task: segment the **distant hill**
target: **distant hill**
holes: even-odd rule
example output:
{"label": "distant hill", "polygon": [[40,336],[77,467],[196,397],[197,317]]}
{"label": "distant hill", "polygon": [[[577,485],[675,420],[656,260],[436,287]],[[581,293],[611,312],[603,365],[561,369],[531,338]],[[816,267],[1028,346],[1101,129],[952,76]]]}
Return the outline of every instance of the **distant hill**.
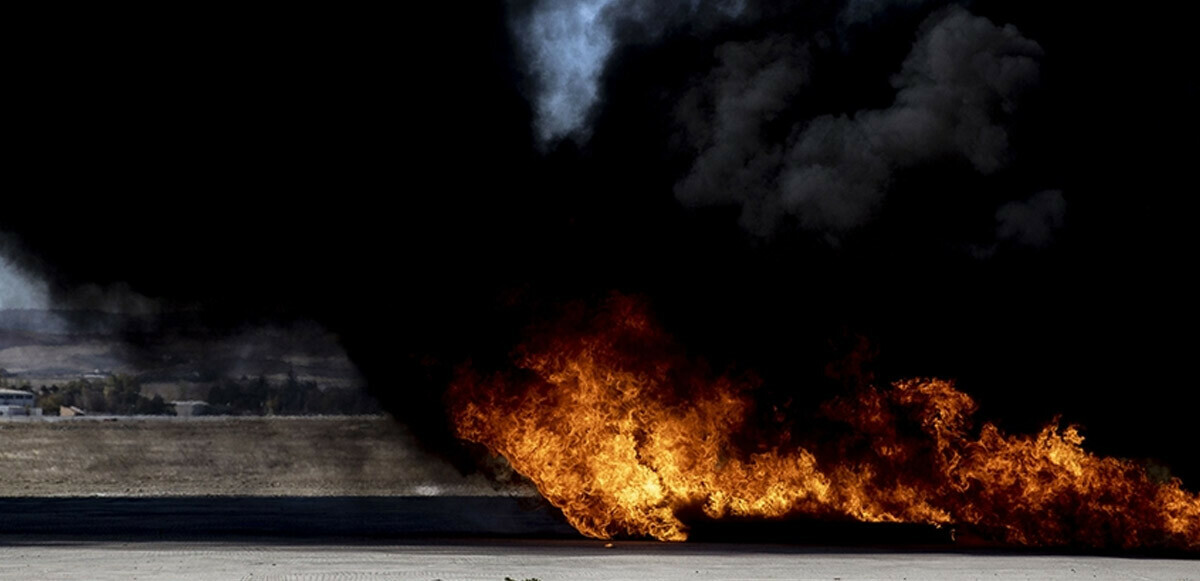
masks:
{"label": "distant hill", "polygon": [[125,336],[153,335],[165,333],[172,334],[204,334],[208,331],[200,312],[194,311],[174,311],[157,314],[133,314],[94,310],[0,309],[0,331],[23,331],[46,334],[68,335]]}
{"label": "distant hill", "polygon": [[0,309],[0,331],[22,331],[41,334],[62,335],[114,335],[130,332],[147,332],[161,326],[154,316],[134,315],[101,311],[18,309]]}
{"label": "distant hill", "polygon": [[249,326],[216,334],[206,328],[198,314],[185,312],[162,315],[133,315],[96,311],[80,311],[0,309],[0,368],[5,370],[10,382],[55,383],[90,375],[116,373],[135,374],[148,383],[204,383],[226,378],[265,376],[278,378],[293,372],[299,377],[329,385],[360,384],[359,372],[347,357],[336,337],[311,322]]}
{"label": "distant hill", "polygon": [[67,321],[59,316],[56,311],[27,309],[0,309],[0,332],[18,332],[48,334],[69,334],[71,330]]}

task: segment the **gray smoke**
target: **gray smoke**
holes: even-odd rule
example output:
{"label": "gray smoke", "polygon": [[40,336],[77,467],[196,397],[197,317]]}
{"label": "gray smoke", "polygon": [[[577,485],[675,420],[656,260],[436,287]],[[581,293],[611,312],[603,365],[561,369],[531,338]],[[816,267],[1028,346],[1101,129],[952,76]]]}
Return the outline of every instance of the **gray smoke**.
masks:
{"label": "gray smoke", "polygon": [[61,303],[73,309],[123,314],[130,315],[158,315],[165,309],[162,301],[137,293],[125,281],[108,285],[101,285],[93,283],[82,284],[69,290],[66,300]]}
{"label": "gray smoke", "polygon": [[206,391],[213,377],[263,376],[280,383],[292,373],[301,381],[319,381],[323,387],[361,386],[363,379],[334,334],[314,322],[303,319],[273,322],[259,320],[232,328],[207,329],[201,316],[204,306],[147,297],[124,282],[102,284],[57,280],[51,266],[41,261],[15,237],[0,231],[0,368],[14,374],[17,382],[62,382],[98,370],[138,375],[181,398],[195,397],[194,390]]}
{"label": "gray smoke", "polygon": [[[981,175],[991,175],[1010,164],[1009,121],[1022,95],[1038,83],[1042,48],[1010,25],[1000,25],[953,4],[934,11],[915,31],[911,50],[890,80],[895,95],[889,107],[796,118],[811,83],[815,51],[827,50],[832,38],[847,52],[850,27],[879,23],[890,14],[930,9],[939,0],[848,0],[797,28],[761,38],[723,43],[714,50],[715,67],[700,73],[679,98],[674,114],[689,169],[675,185],[675,196],[684,206],[740,206],[742,226],[756,235],[769,236],[789,220],[834,242],[871,219],[881,207],[898,171],[945,161],[965,163]],[[729,26],[771,22],[795,9],[752,0],[666,2],[661,0],[540,0],[514,11],[513,27],[536,85],[537,129],[543,145],[565,137],[587,140],[589,116],[601,97],[600,79],[608,56],[621,45],[657,42],[669,29],[703,37]],[[1045,192],[1029,200],[1007,203],[997,211],[997,241],[1036,247],[1052,239],[1051,233],[1061,225],[1066,202]]]}
{"label": "gray smoke", "polygon": [[[676,114],[699,152],[689,174],[677,184],[676,197],[686,205],[737,204],[743,207],[742,222],[750,230],[763,236],[775,230],[787,215],[807,228],[836,235],[864,223],[879,206],[896,170],[948,158],[965,159],[981,174],[993,173],[1008,163],[1008,135],[1003,118],[1012,111],[1019,96],[1037,82],[1041,48],[1011,26],[998,26],[957,6],[934,13],[922,26],[911,52],[891,82],[897,93],[890,108],[859,111],[852,115],[823,115],[794,125],[784,140],[766,140],[767,128],[789,101],[800,96],[806,76],[805,44],[778,41],[729,44],[717,50],[721,65],[698,84]],[[756,71],[747,79],[731,78],[729,73],[734,67]]]}
{"label": "gray smoke", "polygon": [[0,251],[0,310],[7,309],[46,309],[49,305],[49,289],[45,282],[31,276]]}
{"label": "gray smoke", "polygon": [[[533,78],[537,133],[543,145],[563,138],[588,139],[587,119],[599,99],[601,74],[610,54],[620,43],[653,42],[669,29],[683,27],[700,34],[731,22],[771,19],[778,11],[753,0],[535,0],[531,2],[512,0],[510,4],[512,16],[511,28],[526,66],[526,71]],[[909,9],[919,8],[933,0],[848,0],[838,14],[837,28],[842,28],[867,22],[894,7]],[[622,27],[624,34],[617,38],[617,27]]]}
{"label": "gray smoke", "polygon": [[50,285],[38,275],[33,268],[22,260],[27,257],[17,239],[0,230],[0,309],[47,309],[51,303]]}
{"label": "gray smoke", "polygon": [[119,314],[138,315],[158,314],[163,308],[161,301],[147,297],[136,292],[125,283],[106,285],[87,283],[69,286],[59,285],[53,286],[39,270],[38,264],[12,236],[0,231],[0,310],[11,309],[24,309],[78,311],[96,311]]}
{"label": "gray smoke", "polygon": [[677,196],[688,205],[703,205],[739,202],[744,206],[747,223],[773,223],[778,216],[764,216],[778,207],[771,199],[778,195],[780,171],[785,165],[789,152],[785,144],[773,142],[766,134],[767,125],[786,109],[807,81],[809,60],[806,46],[789,37],[775,37],[760,41],[725,44],[715,51],[719,64],[704,80],[703,84],[685,95],[678,110],[678,120],[698,150],[690,174],[677,185]]}
{"label": "gray smoke", "polygon": [[845,27],[867,22],[886,12],[891,8],[895,7],[909,9],[920,8],[932,0],[848,0],[838,17],[839,24]]}
{"label": "gray smoke", "polygon": [[997,232],[997,239],[1022,246],[1033,247],[1045,247],[1053,241],[1055,231],[1062,227],[1065,219],[1066,201],[1061,190],[1046,190],[1038,193],[1023,201],[1015,201],[1005,204],[998,209],[996,214]]}

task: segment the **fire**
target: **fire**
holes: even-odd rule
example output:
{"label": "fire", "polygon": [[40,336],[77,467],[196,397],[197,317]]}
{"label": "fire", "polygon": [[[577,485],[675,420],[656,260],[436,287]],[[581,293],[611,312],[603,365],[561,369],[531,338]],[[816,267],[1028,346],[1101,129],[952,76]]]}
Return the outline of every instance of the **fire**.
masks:
{"label": "fire", "polygon": [[556,324],[536,331],[515,352],[517,370],[485,377],[464,368],[448,393],[458,435],[503,456],[585,535],[600,538],[629,535],[676,541],[688,538],[680,512],[698,509],[710,517],[774,518],[799,515],[822,518],[967,526],[1001,542],[1028,546],[1160,547],[1200,550],[1200,497],[1184,490],[1177,479],[1158,483],[1134,462],[1096,456],[1084,450],[1078,429],[1051,424],[1035,436],[1007,435],[988,422],[973,431],[974,400],[941,379],[911,379],[828,402],[820,410],[838,434],[800,445],[786,436],[751,446],[743,442],[755,380],[717,375],[690,359],[651,320],[639,301],[615,295],[595,314],[577,309]]}

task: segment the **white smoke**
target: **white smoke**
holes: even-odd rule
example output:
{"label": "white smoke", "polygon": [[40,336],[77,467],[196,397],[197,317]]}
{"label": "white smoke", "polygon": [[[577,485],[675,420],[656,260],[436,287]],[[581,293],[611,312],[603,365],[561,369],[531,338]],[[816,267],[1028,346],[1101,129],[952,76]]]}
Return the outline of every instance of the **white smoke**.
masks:
{"label": "white smoke", "polygon": [[49,293],[49,287],[46,282],[25,272],[8,257],[4,255],[0,248],[0,310],[7,309],[48,309],[51,303]]}
{"label": "white smoke", "polygon": [[56,287],[52,293],[51,283],[42,276],[23,267],[14,257],[23,256],[20,244],[4,232],[0,232],[0,310],[12,309],[96,311],[134,315],[156,314],[162,311],[162,301],[135,292],[126,282],[104,285],[92,283]]}
{"label": "white smoke", "polygon": [[582,129],[588,112],[597,99],[598,78],[613,45],[610,26],[602,17],[602,12],[616,0],[552,0],[537,5],[527,20],[515,23],[515,30],[529,61],[530,68],[536,73],[540,85],[535,105],[537,114],[537,132],[544,142],[560,138]]}
{"label": "white smoke", "polygon": [[543,144],[572,135],[586,140],[588,115],[598,100],[600,78],[609,57],[615,47],[614,26],[618,19],[639,23],[651,39],[661,34],[665,28],[701,15],[704,20],[733,18],[743,11],[745,0],[675,0],[668,2],[657,0],[541,0],[530,11],[515,19],[513,29],[523,52],[527,68],[538,82],[535,103],[537,133]]}

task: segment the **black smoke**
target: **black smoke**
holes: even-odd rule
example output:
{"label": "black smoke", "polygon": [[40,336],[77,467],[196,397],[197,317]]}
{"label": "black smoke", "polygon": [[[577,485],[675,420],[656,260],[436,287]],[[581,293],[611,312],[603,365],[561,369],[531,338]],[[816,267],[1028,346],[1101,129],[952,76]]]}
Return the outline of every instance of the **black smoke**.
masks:
{"label": "black smoke", "polygon": [[11,82],[15,171],[0,208],[0,229],[12,236],[7,255],[66,303],[81,285],[123,289],[171,308],[197,309],[211,328],[239,328],[249,320],[315,319],[338,336],[378,396],[433,447],[454,450],[440,395],[458,363],[505,359],[524,324],[555,303],[620,291],[647,296],[671,333],[714,365],[755,370],[778,401],[821,400],[814,392],[837,389],[824,371],[850,337],[868,337],[877,380],[930,375],[952,377],[981,403],[981,415],[1023,430],[1059,414],[1085,425],[1090,444],[1105,453],[1158,459],[1195,482],[1187,405],[1195,384],[1194,304],[1191,175],[1198,126],[1186,20],[1168,8],[1072,6],[1030,2],[663,2],[612,0],[594,17],[610,40],[576,129],[546,132],[537,103],[552,79],[530,59],[529,15],[570,1],[414,6],[404,12],[217,10],[201,13],[28,14]]}

